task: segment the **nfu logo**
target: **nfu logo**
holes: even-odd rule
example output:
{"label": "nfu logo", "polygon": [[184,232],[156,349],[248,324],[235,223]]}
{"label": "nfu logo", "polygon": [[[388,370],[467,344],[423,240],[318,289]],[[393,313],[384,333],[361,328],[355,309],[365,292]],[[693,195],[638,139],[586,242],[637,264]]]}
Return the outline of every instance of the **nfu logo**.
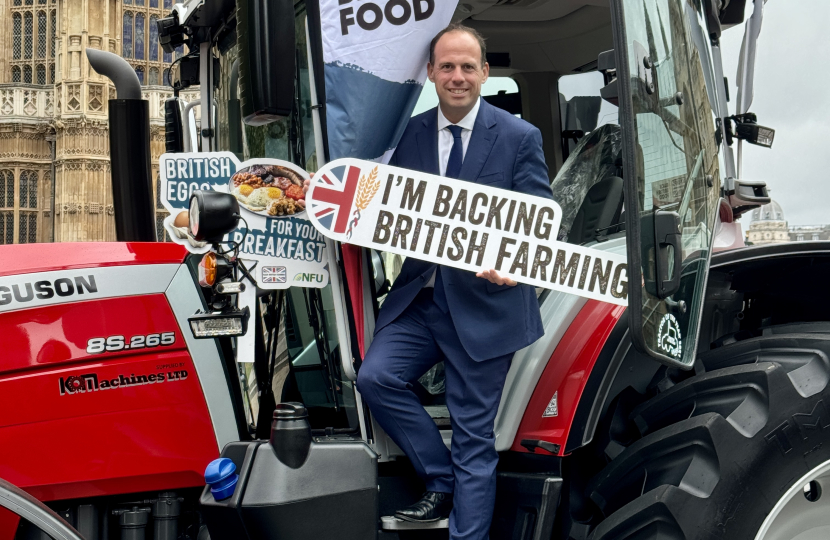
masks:
{"label": "nfu logo", "polygon": [[324,283],[326,277],[322,274],[308,273],[299,273],[294,276],[293,280],[296,282]]}
{"label": "nfu logo", "polygon": [[[434,0],[389,0],[384,4],[376,0],[375,2],[364,2],[357,8],[350,6],[340,9],[340,19],[342,35],[348,35],[350,26],[357,24],[361,29],[368,31],[376,30],[385,21],[397,26],[403,25],[413,18],[416,22],[428,19],[434,13]],[[352,4],[355,0],[339,0],[340,5]]]}

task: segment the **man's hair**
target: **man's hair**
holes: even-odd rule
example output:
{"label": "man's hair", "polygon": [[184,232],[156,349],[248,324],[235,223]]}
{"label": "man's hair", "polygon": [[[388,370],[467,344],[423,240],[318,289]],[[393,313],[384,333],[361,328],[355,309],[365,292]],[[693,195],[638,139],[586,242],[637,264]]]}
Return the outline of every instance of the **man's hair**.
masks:
{"label": "man's hair", "polygon": [[486,46],[484,38],[477,30],[459,23],[451,23],[437,34],[430,42],[429,55],[429,62],[434,65],[435,63],[435,48],[437,43],[443,35],[452,32],[464,32],[474,37],[480,46],[481,54],[481,68],[483,68],[486,61]]}

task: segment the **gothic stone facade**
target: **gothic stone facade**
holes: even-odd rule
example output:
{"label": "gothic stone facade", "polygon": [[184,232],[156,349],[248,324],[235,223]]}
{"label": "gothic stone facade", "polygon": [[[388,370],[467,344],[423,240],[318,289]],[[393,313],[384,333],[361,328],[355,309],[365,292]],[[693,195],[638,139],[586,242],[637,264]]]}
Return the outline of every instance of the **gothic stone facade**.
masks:
{"label": "gothic stone facade", "polygon": [[[109,158],[107,100],[116,96],[112,84],[91,69],[84,52],[86,48],[106,50],[120,55],[129,61],[144,85],[144,98],[150,101],[152,160],[155,165],[164,149],[163,104],[173,94],[167,83],[169,65],[181,52],[170,54],[163,52],[158,44],[155,21],[169,12],[170,0],[0,0],[0,170],[0,244],[59,241],[115,241]],[[154,164],[154,185],[157,181],[157,168]]]}

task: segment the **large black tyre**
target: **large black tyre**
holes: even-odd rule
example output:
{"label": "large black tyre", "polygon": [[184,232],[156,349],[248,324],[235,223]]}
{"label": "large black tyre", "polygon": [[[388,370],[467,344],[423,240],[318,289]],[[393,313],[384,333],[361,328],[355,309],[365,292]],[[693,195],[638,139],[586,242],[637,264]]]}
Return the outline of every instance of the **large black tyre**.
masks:
{"label": "large black tyre", "polygon": [[[769,513],[806,480],[809,473],[830,462],[830,334],[810,334],[811,327],[791,326],[783,334],[770,331],[762,336],[726,345],[700,357],[705,369],[638,406],[629,416],[630,429],[642,437],[624,450],[589,483],[587,494],[603,518],[590,535],[590,540],[709,540],[714,539],[755,540]],[[799,528],[813,527],[818,510],[825,525],[830,531],[830,516],[825,505],[830,501],[830,481],[823,499],[818,485],[791,498],[790,515],[803,516],[813,512],[812,524],[784,523],[791,535],[770,534],[764,538],[795,538]],[[816,538],[814,528],[807,538]]]}

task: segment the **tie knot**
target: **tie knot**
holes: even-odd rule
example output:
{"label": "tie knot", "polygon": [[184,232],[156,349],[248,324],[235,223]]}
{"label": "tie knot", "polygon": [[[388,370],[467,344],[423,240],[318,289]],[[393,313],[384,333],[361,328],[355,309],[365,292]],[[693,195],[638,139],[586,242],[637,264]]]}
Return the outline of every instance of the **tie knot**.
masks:
{"label": "tie knot", "polygon": [[449,125],[447,127],[455,139],[459,139],[461,136],[462,131],[462,127],[457,125]]}

